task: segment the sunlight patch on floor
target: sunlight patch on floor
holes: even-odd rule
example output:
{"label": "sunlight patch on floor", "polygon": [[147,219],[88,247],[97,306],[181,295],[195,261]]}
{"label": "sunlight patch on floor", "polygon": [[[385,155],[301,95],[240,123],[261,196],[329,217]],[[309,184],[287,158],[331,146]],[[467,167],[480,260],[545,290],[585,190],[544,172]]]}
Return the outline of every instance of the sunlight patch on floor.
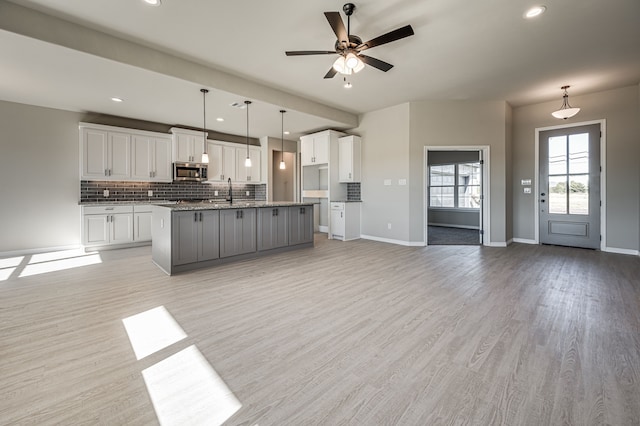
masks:
{"label": "sunlight patch on floor", "polygon": [[24,260],[24,256],[15,257],[0,259],[0,281],[6,281],[13,273],[22,262]]}
{"label": "sunlight patch on floor", "polygon": [[102,263],[100,255],[96,253],[92,254],[83,253],[82,255],[68,258],[62,258],[58,260],[47,261],[36,263],[32,260],[30,260],[28,265],[23,270],[18,277],[25,277],[42,274],[59,271],[97,264]]}
{"label": "sunlight patch on floor", "polygon": [[187,335],[163,305],[150,310],[131,316],[122,320],[137,359],[140,360],[187,337]]}
{"label": "sunlight patch on floor", "polygon": [[196,347],[192,345],[146,369],[141,371],[158,418],[161,425],[221,425],[243,406]]}

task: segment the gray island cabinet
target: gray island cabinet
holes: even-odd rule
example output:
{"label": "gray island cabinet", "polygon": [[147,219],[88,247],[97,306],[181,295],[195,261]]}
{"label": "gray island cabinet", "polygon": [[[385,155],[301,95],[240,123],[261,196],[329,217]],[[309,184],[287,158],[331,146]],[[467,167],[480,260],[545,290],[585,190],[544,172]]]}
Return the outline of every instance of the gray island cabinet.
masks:
{"label": "gray island cabinet", "polygon": [[154,206],[152,225],[152,261],[165,272],[170,275],[180,272],[213,266],[231,261],[251,258],[284,251],[309,247],[313,247],[313,205],[309,203],[267,203],[263,202],[234,204],[193,203]]}

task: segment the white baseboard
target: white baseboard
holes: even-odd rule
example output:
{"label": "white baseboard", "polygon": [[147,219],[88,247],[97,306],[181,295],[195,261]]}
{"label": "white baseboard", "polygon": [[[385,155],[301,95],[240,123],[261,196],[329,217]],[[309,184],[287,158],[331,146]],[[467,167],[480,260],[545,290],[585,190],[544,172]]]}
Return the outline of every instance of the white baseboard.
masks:
{"label": "white baseboard", "polygon": [[362,239],[370,240],[380,242],[388,243],[405,246],[418,247],[424,247],[426,243],[419,241],[421,242],[414,242],[392,239],[384,238],[375,236],[365,235],[361,235]]}
{"label": "white baseboard", "polygon": [[511,240],[513,243],[517,243],[528,244],[536,245],[538,244],[535,240],[529,239],[518,238],[514,238]]}
{"label": "white baseboard", "polygon": [[501,247],[503,248],[508,246],[507,242],[488,242],[483,245],[490,247]]}
{"label": "white baseboard", "polygon": [[611,247],[605,247],[601,250],[606,252],[619,254],[632,255],[636,256],[640,255],[640,251],[631,249],[627,249]]}
{"label": "white baseboard", "polygon": [[82,245],[77,245],[57,246],[42,248],[27,249],[21,250],[0,252],[0,258],[21,256],[35,254],[51,252],[70,250],[74,250],[82,248]]}

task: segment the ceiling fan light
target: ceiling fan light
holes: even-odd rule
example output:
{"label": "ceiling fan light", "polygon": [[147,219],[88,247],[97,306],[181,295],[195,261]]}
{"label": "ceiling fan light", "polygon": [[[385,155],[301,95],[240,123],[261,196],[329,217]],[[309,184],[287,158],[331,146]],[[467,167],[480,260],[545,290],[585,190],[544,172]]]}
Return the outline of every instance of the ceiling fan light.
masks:
{"label": "ceiling fan light", "polygon": [[346,66],[346,60],[344,56],[339,56],[336,60],[333,65],[333,67],[338,73],[346,75],[350,75],[352,72],[352,70]]}
{"label": "ceiling fan light", "polygon": [[355,54],[351,52],[349,53],[348,53],[345,59],[346,66],[350,69],[354,69],[358,64],[359,60]]}

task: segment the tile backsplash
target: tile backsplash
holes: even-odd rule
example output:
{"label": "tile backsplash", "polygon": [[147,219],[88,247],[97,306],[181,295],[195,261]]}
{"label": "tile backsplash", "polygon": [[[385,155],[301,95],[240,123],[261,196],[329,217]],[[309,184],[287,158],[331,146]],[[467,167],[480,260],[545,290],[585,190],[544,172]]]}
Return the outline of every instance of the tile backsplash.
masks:
{"label": "tile backsplash", "polygon": [[[223,183],[177,182],[168,183],[150,182],[108,181],[88,181],[82,180],[80,184],[80,203],[95,202],[134,201],[152,201],[194,199],[213,199],[224,200],[228,195],[228,185]],[[253,200],[262,201],[266,200],[266,184],[243,184],[233,183],[232,188],[233,198],[237,200]],[[109,196],[104,198],[104,190],[109,190]],[[152,191],[152,196],[149,196],[149,191]],[[217,190],[219,195],[214,195]]]}
{"label": "tile backsplash", "polygon": [[347,183],[347,201],[361,201],[361,184],[359,183]]}

